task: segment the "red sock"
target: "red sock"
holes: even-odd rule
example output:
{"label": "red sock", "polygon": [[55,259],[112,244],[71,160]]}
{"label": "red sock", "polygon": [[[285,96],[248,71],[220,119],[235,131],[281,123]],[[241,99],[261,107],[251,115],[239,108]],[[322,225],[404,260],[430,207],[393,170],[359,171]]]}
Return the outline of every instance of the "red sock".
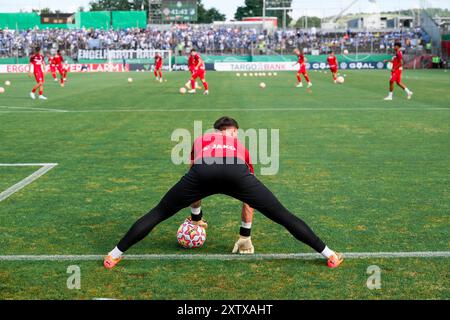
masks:
{"label": "red sock", "polygon": [[194,91],[195,89],[195,80],[191,80],[191,87]]}
{"label": "red sock", "polygon": [[62,75],[60,80],[61,84],[64,84],[64,79]]}
{"label": "red sock", "polygon": [[39,95],[43,95],[43,90],[41,90],[43,89],[39,90]]}
{"label": "red sock", "polygon": [[56,79],[56,73],[52,73],[53,78]]}
{"label": "red sock", "polygon": [[302,82],[301,77],[300,75],[297,75],[298,82],[301,83]]}
{"label": "red sock", "polygon": [[161,79],[163,76],[162,71],[159,71],[159,75]]}
{"label": "red sock", "polygon": [[158,75],[156,69],[154,72],[154,76],[157,77]]}
{"label": "red sock", "polygon": [[305,79],[309,84],[310,80],[307,74],[304,74]]}
{"label": "red sock", "polygon": [[205,80],[203,83],[203,85],[206,92],[208,89],[208,84]]}
{"label": "red sock", "polygon": [[32,91],[32,93],[35,93],[37,89],[35,88],[33,88]]}

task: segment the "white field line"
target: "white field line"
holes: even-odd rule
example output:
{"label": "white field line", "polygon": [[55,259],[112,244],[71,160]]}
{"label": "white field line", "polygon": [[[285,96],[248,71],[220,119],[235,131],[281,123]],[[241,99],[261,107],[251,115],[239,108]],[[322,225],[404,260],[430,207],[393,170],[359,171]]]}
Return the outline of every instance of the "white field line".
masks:
{"label": "white field line", "polygon": [[0,106],[0,108],[13,109],[34,110],[37,111],[57,112],[67,112],[67,110],[57,109],[44,108],[28,107],[23,107],[5,106]]}
{"label": "white field line", "polygon": [[[219,260],[223,261],[232,260],[310,260],[323,259],[322,255],[315,253],[291,253],[281,254],[269,253],[267,254],[241,255],[231,254],[146,254],[124,255],[124,260]],[[402,258],[450,258],[450,251],[423,251],[419,252],[353,252],[344,253],[344,258],[349,259]],[[0,255],[0,261],[98,261],[103,259],[105,255]]]}
{"label": "white field line", "polygon": [[[244,109],[240,108],[190,109],[185,108],[181,109],[105,109],[73,110],[47,109],[39,108],[22,108],[26,111],[14,111],[10,110],[4,111],[0,110],[0,113],[32,113],[48,111],[49,112],[72,113],[171,113],[194,112],[260,112],[283,111],[292,111],[296,112],[309,111],[341,111],[345,112],[350,111],[450,111],[450,108],[421,108],[417,107],[405,108],[381,108],[379,107],[367,108],[301,108],[279,107],[281,108],[248,108]],[[14,108],[12,107],[0,107],[1,108]],[[32,110],[25,110],[27,109],[34,109]]]}
{"label": "white field line", "polygon": [[14,167],[37,166],[42,167],[27,177],[11,187],[4,191],[0,193],[0,202],[4,200],[13,194],[20,190],[34,181],[40,177],[45,174],[56,166],[57,166],[57,163],[49,163],[35,164],[31,163],[5,164],[0,163],[0,167]]}

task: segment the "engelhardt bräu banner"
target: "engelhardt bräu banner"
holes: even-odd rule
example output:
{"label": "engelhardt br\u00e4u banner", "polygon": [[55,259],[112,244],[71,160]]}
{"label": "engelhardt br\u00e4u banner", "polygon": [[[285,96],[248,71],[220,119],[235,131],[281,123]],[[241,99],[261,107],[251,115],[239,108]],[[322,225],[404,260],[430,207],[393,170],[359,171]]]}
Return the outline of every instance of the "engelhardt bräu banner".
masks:
{"label": "engelhardt br\u00e4u banner", "polygon": [[156,53],[162,50],[116,50],[100,49],[98,50],[78,50],[78,60],[119,60],[124,59],[128,60],[145,59],[153,59]]}

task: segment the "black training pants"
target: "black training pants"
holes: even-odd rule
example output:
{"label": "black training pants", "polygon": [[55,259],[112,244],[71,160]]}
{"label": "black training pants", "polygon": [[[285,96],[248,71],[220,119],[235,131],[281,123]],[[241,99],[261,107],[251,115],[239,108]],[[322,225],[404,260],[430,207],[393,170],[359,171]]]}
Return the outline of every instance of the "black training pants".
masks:
{"label": "black training pants", "polygon": [[305,223],[286,209],[271,192],[251,173],[246,165],[241,163],[229,164],[203,164],[194,164],[189,172],[174,186],[170,189],[157,206],[137,221],[117,245],[120,251],[124,252],[148,235],[155,226],[195,202],[215,194],[225,194],[246,203],[270,219],[283,226],[297,239],[308,245],[318,252],[322,252],[326,246]]}

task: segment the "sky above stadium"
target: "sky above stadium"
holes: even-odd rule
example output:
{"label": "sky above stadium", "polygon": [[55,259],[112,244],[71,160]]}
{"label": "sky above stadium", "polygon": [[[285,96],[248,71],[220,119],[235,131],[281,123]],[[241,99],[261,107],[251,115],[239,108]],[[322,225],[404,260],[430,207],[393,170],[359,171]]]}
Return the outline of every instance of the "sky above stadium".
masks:
{"label": "sky above stadium", "polygon": [[[49,7],[54,10],[60,10],[64,12],[74,12],[81,6],[88,8],[90,0],[30,0],[0,0],[0,11],[5,12],[30,11],[34,8],[40,8]],[[295,18],[304,15],[313,15],[321,17],[335,15],[352,2],[354,0],[293,0],[293,14]],[[376,0],[377,4],[372,4],[367,0],[360,0],[349,12],[357,13],[360,12],[394,11],[402,9],[415,8],[419,8],[422,0]],[[215,7],[227,15],[227,19],[233,19],[237,7],[244,4],[244,0],[202,0],[207,8],[211,7]],[[450,9],[450,0],[426,0],[429,6],[445,8]]]}

